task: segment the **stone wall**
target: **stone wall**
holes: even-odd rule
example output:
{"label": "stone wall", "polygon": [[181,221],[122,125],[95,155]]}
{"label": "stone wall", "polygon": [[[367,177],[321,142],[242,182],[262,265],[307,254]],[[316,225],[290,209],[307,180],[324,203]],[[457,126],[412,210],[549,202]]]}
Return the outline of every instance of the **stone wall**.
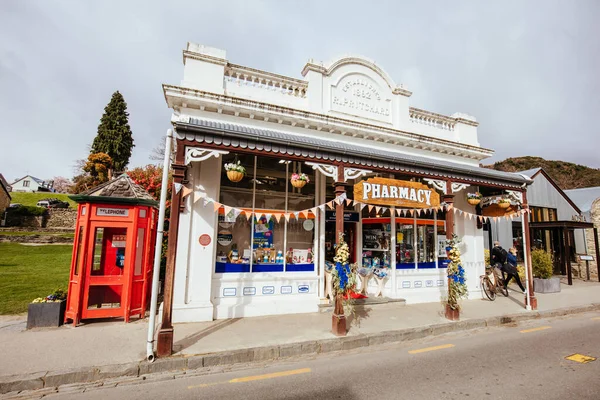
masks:
{"label": "stone wall", "polygon": [[45,228],[72,228],[74,229],[76,225],[77,211],[76,209],[67,208],[67,209],[49,209]]}
{"label": "stone wall", "polygon": [[[585,233],[587,249],[588,254],[593,255],[594,261],[589,261],[591,276],[591,280],[598,281],[598,273],[596,255],[594,233],[592,229],[586,229]],[[594,226],[600,231],[600,199],[596,199],[592,204],[591,211],[590,209],[591,218],[590,222],[594,223]]]}
{"label": "stone wall", "polygon": [[46,216],[26,216],[20,215],[13,213],[8,213],[6,219],[6,227],[17,227],[40,228],[44,228]]}

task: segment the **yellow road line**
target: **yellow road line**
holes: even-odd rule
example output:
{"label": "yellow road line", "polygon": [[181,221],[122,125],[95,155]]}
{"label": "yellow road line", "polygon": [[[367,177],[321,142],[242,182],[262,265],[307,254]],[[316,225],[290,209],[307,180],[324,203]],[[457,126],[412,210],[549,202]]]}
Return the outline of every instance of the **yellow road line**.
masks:
{"label": "yellow road line", "polygon": [[600,317],[594,317],[592,318],[590,319],[592,320],[600,320]]}
{"label": "yellow road line", "polygon": [[566,360],[574,361],[580,363],[588,363],[596,360],[596,358],[594,357],[584,355],[575,353],[569,356],[565,357]]}
{"label": "yellow road line", "polygon": [[301,369],[293,370],[271,373],[262,375],[250,376],[232,379],[228,381],[225,381],[210,383],[188,386],[188,389],[201,388],[224,384],[229,383],[238,383],[249,382],[259,380],[271,379],[281,377],[283,377],[311,372],[311,368],[305,368]]}
{"label": "yellow road line", "polygon": [[520,333],[527,333],[539,331],[548,329],[552,328],[549,326],[544,326],[540,327],[523,330],[521,330]]}
{"label": "yellow road line", "polygon": [[269,379],[288,376],[307,373],[311,372],[310,367],[301,369],[286,371],[272,373],[261,375],[251,376],[233,379],[228,382],[230,383],[237,383],[248,382],[252,381]]}
{"label": "yellow road line", "polygon": [[445,349],[455,347],[453,344],[446,344],[444,345],[443,345],[431,347],[419,349],[409,351],[408,353],[411,354],[415,354]]}

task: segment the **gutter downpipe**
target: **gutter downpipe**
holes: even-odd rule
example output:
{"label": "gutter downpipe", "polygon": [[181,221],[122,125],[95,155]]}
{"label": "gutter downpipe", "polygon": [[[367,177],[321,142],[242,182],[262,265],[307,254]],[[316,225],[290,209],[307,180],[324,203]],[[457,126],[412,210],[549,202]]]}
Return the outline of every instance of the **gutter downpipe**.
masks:
{"label": "gutter downpipe", "polygon": [[164,227],[167,193],[169,167],[172,145],[173,131],[169,128],[167,131],[161,188],[160,204],[155,248],[152,285],[151,292],[151,301],[148,328],[146,355],[147,354],[147,362],[152,362],[155,360],[154,347],[154,338],[157,308],[159,278]]}

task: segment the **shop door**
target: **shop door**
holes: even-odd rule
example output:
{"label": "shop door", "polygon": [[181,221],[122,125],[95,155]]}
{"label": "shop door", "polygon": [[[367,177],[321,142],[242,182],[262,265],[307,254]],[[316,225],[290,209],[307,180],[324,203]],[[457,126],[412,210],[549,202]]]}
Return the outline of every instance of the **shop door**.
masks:
{"label": "shop door", "polygon": [[130,255],[125,249],[131,249],[132,232],[127,228],[127,224],[121,224],[111,223],[111,227],[101,223],[93,223],[90,231],[91,239],[89,243],[88,254],[92,255],[87,259],[86,271],[87,279],[85,280],[83,305],[81,305],[82,313],[82,319],[97,318],[119,317],[124,316],[124,308],[127,303],[129,289],[127,284],[129,275]]}

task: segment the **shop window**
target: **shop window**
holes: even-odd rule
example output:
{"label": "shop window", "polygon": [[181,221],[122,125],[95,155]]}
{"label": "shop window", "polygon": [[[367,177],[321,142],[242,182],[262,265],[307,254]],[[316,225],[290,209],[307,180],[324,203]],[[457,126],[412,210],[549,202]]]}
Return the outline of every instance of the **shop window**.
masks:
{"label": "shop window", "polygon": [[145,236],[145,228],[138,228],[137,240],[136,245],[136,252],[134,268],[134,276],[138,276],[142,274],[143,249],[143,245]]}
{"label": "shop window", "polygon": [[416,244],[415,235],[415,229],[414,218],[411,217],[407,218],[400,218],[396,217],[396,269],[415,269],[415,255],[416,257],[415,248]]}
{"label": "shop window", "polygon": [[417,258],[418,268],[436,268],[436,230],[433,212],[428,212],[416,217],[417,227]]}
{"label": "shop window", "polygon": [[530,207],[531,211],[531,222],[544,222],[557,221],[557,211],[555,208],[537,207],[534,206]]}
{"label": "shop window", "polygon": [[363,239],[362,242],[362,263],[364,267],[373,268],[391,268],[391,220],[390,211],[377,213],[375,206],[370,211],[368,206],[363,209],[362,222]]}
{"label": "shop window", "polygon": [[220,203],[255,213],[250,220],[245,213],[239,214],[232,210],[226,215],[222,207],[220,211],[219,220],[216,272],[271,272],[294,271],[314,271],[313,252],[315,226],[313,214],[291,215],[287,222],[283,213],[305,210],[315,206],[315,194],[314,171],[307,169],[306,173],[311,181],[302,188],[294,188],[290,182],[290,177],[293,172],[300,172],[300,163],[270,158],[229,154],[224,157],[224,163],[239,161],[246,169],[246,176],[239,182],[229,181],[224,170],[221,180]]}

